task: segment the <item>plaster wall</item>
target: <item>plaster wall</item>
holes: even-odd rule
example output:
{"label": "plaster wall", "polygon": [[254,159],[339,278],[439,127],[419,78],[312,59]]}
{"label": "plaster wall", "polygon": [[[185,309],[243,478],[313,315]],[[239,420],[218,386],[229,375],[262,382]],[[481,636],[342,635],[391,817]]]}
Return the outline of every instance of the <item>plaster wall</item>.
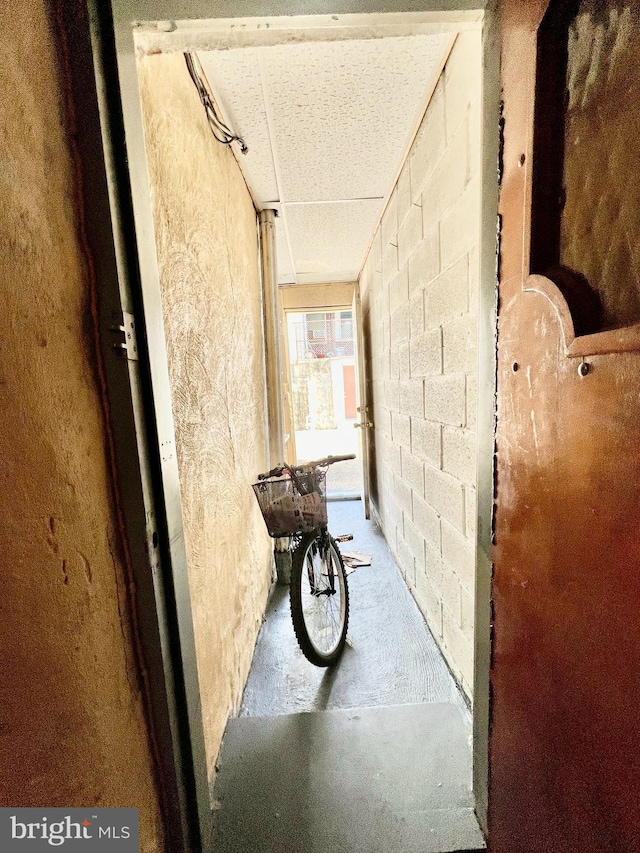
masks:
{"label": "plaster wall", "polygon": [[469,697],[472,693],[473,675],[476,479],[476,408],[480,139],[481,46],[478,32],[459,33],[378,229],[360,281],[362,299],[369,402],[373,410],[371,494],[386,537],[407,582],[451,668]]}
{"label": "plaster wall", "polygon": [[0,621],[1,673],[0,806],[139,806],[142,851],[163,851],[163,836],[130,622],[130,584],[126,569],[126,553],[115,511],[116,490],[112,481],[91,308],[94,295],[83,245],[77,183],[65,101],[66,76],[59,63],[59,37],[49,18],[50,5],[38,0],[18,0],[3,8],[3,50],[0,64],[2,151],[0,226],[0,285],[3,307],[0,317],[0,466],[2,614]]}
{"label": "plaster wall", "polygon": [[181,53],[142,57],[139,70],[172,395],[184,525],[208,767],[211,779],[227,717],[238,710],[271,580],[271,546],[251,488],[258,473],[266,470],[265,400],[261,299],[256,213],[231,149],[215,141]]}

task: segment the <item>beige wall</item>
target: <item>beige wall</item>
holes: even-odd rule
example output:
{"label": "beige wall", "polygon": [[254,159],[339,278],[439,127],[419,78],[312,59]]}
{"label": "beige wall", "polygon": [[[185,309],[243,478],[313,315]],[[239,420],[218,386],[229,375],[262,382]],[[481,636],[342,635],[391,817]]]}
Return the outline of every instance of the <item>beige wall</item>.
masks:
{"label": "beige wall", "polygon": [[310,308],[324,308],[329,309],[335,307],[351,306],[353,301],[354,283],[329,283],[313,285],[296,285],[280,286],[279,290],[281,297],[282,310],[302,310]]}
{"label": "beige wall", "polygon": [[211,779],[227,716],[238,709],[271,579],[270,543],[251,488],[257,474],[266,469],[264,372],[258,249],[255,210],[231,150],[214,140],[181,53],[144,57],[139,66],[173,404],[186,544],[207,755]]}
{"label": "beige wall", "polygon": [[361,278],[365,342],[374,423],[372,497],[391,549],[449,664],[469,697],[473,691],[476,441],[475,427],[478,278],[480,134],[480,35],[470,31],[458,36],[379,228]]}
{"label": "beige wall", "polygon": [[141,823],[141,851],[160,851],[164,846],[128,613],[128,582],[123,544],[117,524],[90,309],[91,288],[80,240],[80,224],[74,204],[77,189],[64,109],[65,80],[60,76],[45,4],[39,0],[18,0],[3,8],[3,51],[0,63],[2,153],[0,223],[0,284],[3,309],[0,313],[0,505],[2,599],[0,622],[0,647],[2,651],[0,750],[0,806],[139,806]]}

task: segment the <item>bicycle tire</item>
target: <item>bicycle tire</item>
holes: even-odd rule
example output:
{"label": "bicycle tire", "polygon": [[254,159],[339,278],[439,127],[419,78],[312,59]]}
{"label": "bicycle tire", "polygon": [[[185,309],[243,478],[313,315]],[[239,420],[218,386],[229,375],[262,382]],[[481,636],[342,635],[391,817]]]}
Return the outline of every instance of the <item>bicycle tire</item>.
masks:
{"label": "bicycle tire", "polygon": [[349,600],[347,580],[341,555],[335,540],[327,533],[329,558],[334,570],[334,592],[329,594],[330,576],[326,558],[320,553],[323,535],[312,532],[303,537],[299,546],[293,553],[290,590],[290,606],[295,635],[301,650],[309,662],[317,666],[324,667],[335,664],[343,652],[346,640],[349,615]]}

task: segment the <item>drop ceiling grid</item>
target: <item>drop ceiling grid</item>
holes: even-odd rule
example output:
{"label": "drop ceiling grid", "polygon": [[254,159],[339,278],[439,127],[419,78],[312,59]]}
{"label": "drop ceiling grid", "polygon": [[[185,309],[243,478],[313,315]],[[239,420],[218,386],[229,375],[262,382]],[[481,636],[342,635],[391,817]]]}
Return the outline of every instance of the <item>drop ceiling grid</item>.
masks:
{"label": "drop ceiling grid", "polygon": [[409,136],[417,120],[433,70],[448,41],[448,36],[440,35],[287,45],[263,49],[269,99],[273,118],[277,153],[280,162],[282,201],[288,202],[385,197]]}
{"label": "drop ceiling grid", "polygon": [[283,283],[354,279],[360,267],[384,200],[424,104],[424,98],[450,38],[448,32],[361,40],[325,41],[202,52],[199,56],[214,94],[234,130],[246,140],[250,153],[238,158],[259,207],[277,207],[280,212],[276,229],[278,280]]}
{"label": "drop ceiling grid", "polygon": [[369,240],[380,212],[381,199],[372,199],[331,203],[315,205],[301,204],[286,205],[285,210],[292,242],[296,252],[295,265],[297,276],[313,274],[318,276],[317,281],[332,281],[338,275],[342,278],[349,273],[350,281],[357,273]]}

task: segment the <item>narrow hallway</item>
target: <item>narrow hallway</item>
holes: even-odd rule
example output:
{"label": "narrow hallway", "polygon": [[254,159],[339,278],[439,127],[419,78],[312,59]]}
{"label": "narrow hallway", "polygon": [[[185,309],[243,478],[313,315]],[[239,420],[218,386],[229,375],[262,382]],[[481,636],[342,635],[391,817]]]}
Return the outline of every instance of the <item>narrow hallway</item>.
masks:
{"label": "narrow hallway", "polygon": [[341,547],[372,555],[372,566],[357,568],[349,577],[350,603],[349,643],[338,666],[325,670],[309,665],[298,648],[291,624],[287,589],[275,586],[257,644],[239,718],[229,719],[222,747],[214,792],[217,808],[213,851],[324,853],[330,851],[373,853],[439,853],[484,847],[471,804],[471,715],[374,521],[364,520],[360,501],[329,502],[329,528],[336,533],[354,533],[354,541]]}

